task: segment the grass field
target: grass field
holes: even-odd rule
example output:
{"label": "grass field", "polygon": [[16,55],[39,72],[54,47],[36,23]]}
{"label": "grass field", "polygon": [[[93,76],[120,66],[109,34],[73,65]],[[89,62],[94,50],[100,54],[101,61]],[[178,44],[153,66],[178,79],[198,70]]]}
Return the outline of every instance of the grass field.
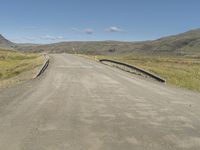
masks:
{"label": "grass field", "polygon": [[116,60],[127,63],[132,64],[147,70],[160,76],[166,79],[167,80],[167,84],[171,84],[176,86],[179,87],[186,88],[191,90],[200,91],[200,57],[190,57],[170,56],[154,56],[136,55],[130,54],[132,55],[126,55],[106,56],[90,56],[90,57],[98,59],[105,58]]}
{"label": "grass field", "polygon": [[36,68],[41,65],[43,61],[42,57],[38,54],[24,53],[13,51],[0,49],[0,83],[4,80],[6,80],[14,77],[19,75],[24,72],[32,70]]}

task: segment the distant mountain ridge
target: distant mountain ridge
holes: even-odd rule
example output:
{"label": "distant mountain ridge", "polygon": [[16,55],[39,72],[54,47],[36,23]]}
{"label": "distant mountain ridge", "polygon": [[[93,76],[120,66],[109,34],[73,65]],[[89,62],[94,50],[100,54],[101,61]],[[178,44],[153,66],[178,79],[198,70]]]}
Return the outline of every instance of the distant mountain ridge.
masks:
{"label": "distant mountain ridge", "polygon": [[[135,53],[160,54],[177,54],[200,53],[200,29],[195,29],[197,30],[192,30],[187,32],[176,35],[165,37],[155,40],[151,41],[137,42],[131,42],[109,41],[94,41],[72,42],[64,42],[51,44],[41,45],[20,45],[22,44],[15,45],[15,49],[26,51],[41,52],[60,53],[64,52],[71,53],[95,54],[118,54]],[[8,45],[11,43],[7,40]]]}
{"label": "distant mountain ridge", "polygon": [[155,50],[160,50],[158,51],[166,50],[171,51],[175,50],[182,51],[199,51],[200,53],[200,29],[195,29],[197,30],[192,30],[187,32],[172,36],[166,37],[156,40],[151,43]]}
{"label": "distant mountain ridge", "polygon": [[5,38],[0,34],[0,47],[3,48],[12,48],[15,44]]}

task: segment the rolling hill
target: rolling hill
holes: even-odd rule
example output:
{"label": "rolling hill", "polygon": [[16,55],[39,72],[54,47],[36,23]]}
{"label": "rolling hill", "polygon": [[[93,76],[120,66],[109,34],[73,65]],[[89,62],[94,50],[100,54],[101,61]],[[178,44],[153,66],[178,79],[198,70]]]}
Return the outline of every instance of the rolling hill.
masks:
{"label": "rolling hill", "polygon": [[[15,49],[27,51],[42,52],[42,51],[54,53],[59,53],[63,52],[72,53],[95,54],[118,54],[135,53],[156,54],[173,54],[177,55],[192,54],[200,53],[200,29],[195,29],[197,30],[192,30],[187,32],[172,36],[170,36],[158,39],[153,41],[135,42],[131,42],[109,41],[99,41],[71,42],[64,42],[52,44],[42,45],[15,45]],[[9,46],[9,41],[5,41]]]}

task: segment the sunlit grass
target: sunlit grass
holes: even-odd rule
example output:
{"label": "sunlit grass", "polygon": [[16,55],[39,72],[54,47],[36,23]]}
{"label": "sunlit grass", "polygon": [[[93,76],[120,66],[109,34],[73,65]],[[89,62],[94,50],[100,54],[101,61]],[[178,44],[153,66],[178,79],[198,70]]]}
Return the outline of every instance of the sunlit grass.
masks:
{"label": "sunlit grass", "polygon": [[37,67],[42,64],[42,59],[40,55],[36,54],[27,53],[23,53],[19,52],[6,50],[0,49],[0,81],[2,80],[11,78],[20,74],[26,71],[32,70],[33,69]]}
{"label": "sunlit grass", "polygon": [[91,58],[96,59],[108,58],[135,65],[158,75],[166,79],[168,84],[176,85],[178,87],[186,88],[192,90],[200,91],[200,61],[199,57],[193,57],[163,56],[154,56],[136,55],[130,54],[132,55],[128,55],[108,56],[91,56]]}

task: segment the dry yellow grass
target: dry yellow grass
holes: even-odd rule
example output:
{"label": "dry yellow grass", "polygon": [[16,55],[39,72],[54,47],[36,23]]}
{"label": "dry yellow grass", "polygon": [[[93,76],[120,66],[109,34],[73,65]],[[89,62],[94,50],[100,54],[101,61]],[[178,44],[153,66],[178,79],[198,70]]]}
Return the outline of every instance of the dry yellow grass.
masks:
{"label": "dry yellow grass", "polygon": [[120,61],[135,65],[139,67],[154,73],[166,79],[168,84],[170,84],[175,85],[175,86],[184,88],[197,91],[200,91],[200,61],[199,57],[189,57],[161,56],[154,56],[136,55],[130,54],[132,55],[126,55],[106,56],[90,56],[91,59],[99,59],[106,58]]}
{"label": "dry yellow grass", "polygon": [[25,53],[14,51],[0,49],[0,83],[4,81],[17,76],[23,73],[34,69],[41,65],[43,61],[42,56],[38,54],[26,53]]}

